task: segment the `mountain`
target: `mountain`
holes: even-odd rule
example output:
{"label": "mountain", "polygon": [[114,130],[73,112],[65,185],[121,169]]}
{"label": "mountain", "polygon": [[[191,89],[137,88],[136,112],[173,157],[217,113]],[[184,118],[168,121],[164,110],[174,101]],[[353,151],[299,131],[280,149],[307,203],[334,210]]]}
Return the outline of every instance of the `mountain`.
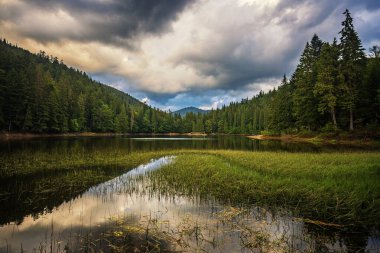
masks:
{"label": "mountain", "polygon": [[190,113],[199,114],[197,113],[204,114],[208,112],[208,110],[204,110],[194,107],[187,107],[182,109],[181,109],[171,113],[173,114],[177,114],[183,117],[187,115],[186,114]]}

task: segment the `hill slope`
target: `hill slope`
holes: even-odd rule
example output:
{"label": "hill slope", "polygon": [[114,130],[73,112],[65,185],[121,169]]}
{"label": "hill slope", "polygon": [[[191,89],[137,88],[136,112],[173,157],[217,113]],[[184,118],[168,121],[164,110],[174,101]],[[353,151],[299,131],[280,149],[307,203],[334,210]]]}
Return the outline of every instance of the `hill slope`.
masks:
{"label": "hill slope", "polygon": [[35,132],[54,133],[83,131],[104,132],[160,132],[170,131],[161,123],[167,121],[168,114],[151,108],[129,95],[113,88],[93,80],[85,73],[67,66],[56,58],[47,55],[43,52],[33,54],[9,43],[4,38],[0,43],[0,130],[12,131]]}
{"label": "hill slope", "polygon": [[177,114],[183,117],[184,116],[189,113],[199,114],[198,113],[204,114],[208,112],[209,111],[204,110],[194,107],[187,107],[182,109],[181,109],[171,113],[173,114]]}

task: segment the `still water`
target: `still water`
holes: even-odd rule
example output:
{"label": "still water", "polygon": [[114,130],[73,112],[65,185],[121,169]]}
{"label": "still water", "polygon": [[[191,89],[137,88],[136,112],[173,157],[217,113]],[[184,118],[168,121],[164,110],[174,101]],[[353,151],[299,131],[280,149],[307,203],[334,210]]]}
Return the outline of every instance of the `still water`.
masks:
{"label": "still water", "polygon": [[[333,152],[351,150],[363,150],[363,147],[343,145],[317,145],[310,143],[296,143],[276,141],[258,140],[250,139],[244,136],[215,136],[198,137],[178,136],[169,137],[167,136],[148,136],[92,137],[62,137],[56,138],[52,137],[44,138],[34,138],[26,140],[0,141],[0,152],[9,152],[21,150],[36,150],[49,151],[56,150],[64,152],[68,150],[78,149],[95,150],[110,150],[135,151],[150,151],[170,149],[220,149],[237,150],[260,151],[276,151],[299,152],[318,152],[322,151],[327,152]],[[380,147],[375,147],[369,146],[364,148],[370,150],[375,149],[380,151]]]}
{"label": "still water", "polygon": [[[234,207],[218,201],[211,197],[183,196],[170,192],[162,192],[152,185],[151,172],[176,160],[171,156],[152,160],[122,175],[112,174],[113,179],[94,186],[84,192],[66,193],[63,189],[60,194],[45,194],[35,203],[36,209],[30,208],[23,194],[17,193],[12,202],[1,201],[0,193],[0,252],[101,252],[143,252],[148,251],[185,252],[380,252],[380,237],[376,230],[352,231],[344,231],[337,229],[329,229],[305,223],[286,210],[270,211],[263,207],[255,206]],[[346,147],[316,146],[308,144],[296,144],[266,141],[262,142],[239,136],[199,137],[163,137],[153,138],[148,137],[84,138],[63,138],[33,139],[26,141],[14,141],[1,143],[1,152],[5,153],[29,150],[68,152],[76,149],[113,150],[122,150],[128,152],[136,152],[144,150],[183,149],[214,149],[261,150],[299,152],[308,152],[331,151],[338,149],[355,149],[355,147]],[[26,190],[33,179],[23,180],[15,179],[15,182],[2,182],[9,189],[21,183]],[[41,175],[40,181],[59,180],[61,174]]]}

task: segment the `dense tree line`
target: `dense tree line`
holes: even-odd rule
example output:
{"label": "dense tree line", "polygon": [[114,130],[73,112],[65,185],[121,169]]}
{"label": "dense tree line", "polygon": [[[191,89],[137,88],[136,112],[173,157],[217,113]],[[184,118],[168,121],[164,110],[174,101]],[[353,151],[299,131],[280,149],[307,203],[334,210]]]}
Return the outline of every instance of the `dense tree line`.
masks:
{"label": "dense tree line", "polygon": [[96,132],[145,133],[191,132],[196,129],[203,131],[203,120],[195,115],[190,114],[183,118],[179,115],[169,113],[153,108],[122,92],[93,80],[85,73],[67,66],[56,58],[48,55],[42,51],[37,54],[33,54],[2,39],[0,43],[0,130],[11,132],[60,133],[71,132],[83,132],[87,131]]}
{"label": "dense tree line", "polygon": [[81,71],[68,67],[56,58],[47,55],[43,52],[33,54],[7,42],[4,38],[0,43],[0,130],[12,131],[40,132],[53,133],[90,131],[99,132],[166,132],[171,131],[171,121],[176,119],[168,114],[148,106],[128,95],[111,87],[98,83]]}
{"label": "dense tree line", "polygon": [[340,41],[334,38],[332,43],[324,42],[316,35],[307,43],[301,56],[300,61],[289,81],[284,75],[281,85],[276,89],[264,94],[262,92],[250,100],[245,99],[239,103],[232,103],[228,106],[211,112],[206,115],[200,115],[196,117],[194,130],[200,131],[224,133],[260,133],[264,131],[272,133],[308,131],[334,131],[340,129],[354,130],[356,128],[371,130],[378,129],[380,121],[380,48],[374,45],[370,50],[370,55],[366,56],[359,37],[353,26],[353,21],[348,10],[344,11],[345,19],[342,23],[342,29],[339,33]]}
{"label": "dense tree line", "polygon": [[297,132],[303,130],[320,130],[333,131],[338,129],[371,128],[378,128],[380,121],[380,47],[374,46],[370,49],[371,55],[366,57],[360,40],[354,28],[350,13],[346,9],[339,42],[335,37],[332,43],[324,42],[316,35],[306,44],[297,68],[289,80],[284,76],[281,84],[278,88],[265,93],[261,92],[251,99],[245,99],[205,114],[188,113],[185,117],[161,111],[150,107],[122,92],[93,80],[83,72],[66,66],[63,62],[42,52],[33,54],[9,43],[4,39],[0,41],[0,130],[11,131],[42,132],[54,133],[91,131],[100,132],[142,133],[193,132],[245,134],[268,132],[275,133],[284,132]]}

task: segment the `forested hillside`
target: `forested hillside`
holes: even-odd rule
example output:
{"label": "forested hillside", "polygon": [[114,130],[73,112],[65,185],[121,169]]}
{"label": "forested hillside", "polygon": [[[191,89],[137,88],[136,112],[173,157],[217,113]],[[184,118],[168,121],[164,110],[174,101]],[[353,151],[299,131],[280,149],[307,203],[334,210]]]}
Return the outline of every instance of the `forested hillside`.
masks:
{"label": "forested hillside", "polygon": [[4,39],[0,43],[0,130],[10,132],[60,133],[89,131],[94,132],[145,133],[191,132],[195,128],[199,129],[204,128],[202,119],[196,119],[196,115],[191,113],[184,118],[177,114],[170,114],[148,106],[129,95],[93,80],[84,72],[69,67],[57,59],[42,52],[35,54],[11,44]]}
{"label": "forested hillside", "polygon": [[373,131],[379,128],[380,118],[380,48],[374,45],[370,50],[370,55],[366,57],[348,9],[339,34],[339,42],[335,38],[332,43],[324,42],[316,35],[306,44],[297,68],[289,80],[284,76],[282,83],[278,88],[266,93],[261,92],[256,96],[204,114],[187,113],[185,117],[160,111],[144,104],[127,94],[93,80],[83,72],[68,67],[57,59],[42,52],[34,54],[10,44],[4,38],[0,43],[0,130],[14,132],[40,132],[53,133],[90,131],[97,132],[144,133],[191,132],[253,134],[267,132],[271,133],[309,131],[326,131],[364,129]]}
{"label": "forested hillside", "polygon": [[203,110],[195,107],[185,107],[187,108],[183,108],[179,110],[172,112],[172,114],[178,114],[183,117],[184,116],[186,116],[186,114],[191,113],[197,114],[199,113],[204,114],[208,112],[207,110]]}
{"label": "forested hillside", "polygon": [[165,123],[169,117],[166,113],[151,108],[127,94],[93,80],[84,72],[68,67],[57,59],[42,52],[34,54],[10,44],[4,38],[0,43],[0,125],[2,130],[11,131],[42,132],[54,133],[87,131],[102,132],[166,132],[170,130]]}

